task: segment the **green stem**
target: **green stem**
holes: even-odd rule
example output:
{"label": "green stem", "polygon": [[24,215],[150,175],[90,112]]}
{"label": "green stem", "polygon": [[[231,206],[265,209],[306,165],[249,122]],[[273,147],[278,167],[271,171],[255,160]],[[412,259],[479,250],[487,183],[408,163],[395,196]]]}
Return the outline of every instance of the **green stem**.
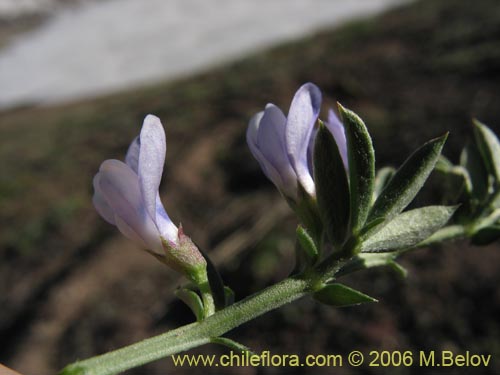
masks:
{"label": "green stem", "polygon": [[256,294],[215,313],[199,323],[193,323],[114,351],[69,365],[62,371],[60,375],[113,375],[158,359],[209,343],[216,337],[220,336],[244,323],[301,297],[308,293],[310,289],[310,280],[299,277],[290,277]]}
{"label": "green stem", "polygon": [[204,311],[204,318],[206,318],[214,314],[215,312],[215,305],[214,300],[208,279],[205,272],[205,277],[206,279],[202,282],[198,284],[198,285],[201,295],[203,303]]}

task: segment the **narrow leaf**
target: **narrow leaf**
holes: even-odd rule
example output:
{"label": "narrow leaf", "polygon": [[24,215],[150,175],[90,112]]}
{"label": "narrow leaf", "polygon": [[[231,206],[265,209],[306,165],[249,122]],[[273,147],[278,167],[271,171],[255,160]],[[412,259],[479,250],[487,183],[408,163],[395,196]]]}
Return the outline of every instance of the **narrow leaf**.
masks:
{"label": "narrow leaf", "polygon": [[394,175],[396,171],[394,168],[390,167],[384,167],[377,171],[375,179],[373,195],[372,200],[373,203],[381,193],[385,187],[386,187],[390,180]]}
{"label": "narrow leaf", "polygon": [[368,237],[363,243],[361,249],[362,252],[386,252],[404,249],[413,246],[426,239],[436,231],[446,224],[455,211],[457,207],[441,206],[430,206],[407,211],[397,216],[376,233]]}
{"label": "narrow leaf", "polygon": [[327,285],[322,289],[314,293],[313,296],[315,299],[325,304],[337,307],[342,307],[356,305],[363,303],[370,302],[378,302],[377,300],[365,294],[339,283],[335,283]]}
{"label": "narrow leaf", "polygon": [[197,293],[190,289],[180,288],[175,291],[175,295],[185,303],[192,311],[196,317],[197,321],[201,321],[203,319],[204,309],[202,301],[200,297]]}
{"label": "narrow leaf", "polygon": [[481,202],[486,196],[488,192],[488,176],[487,167],[482,158],[480,152],[475,144],[468,144],[463,150],[460,157],[460,163],[467,173],[467,177],[465,186],[469,195]]}
{"label": "narrow leaf", "polygon": [[297,238],[301,248],[307,257],[310,264],[314,264],[318,258],[318,250],[316,246],[312,237],[308,233],[305,228],[299,225],[296,231]]}
{"label": "narrow leaf", "polygon": [[479,229],[473,236],[471,239],[472,244],[481,246],[490,244],[500,239],[500,225],[496,224]]}
{"label": "narrow leaf", "polygon": [[435,165],[441,153],[442,148],[447,137],[447,134],[428,142],[415,151],[403,164],[397,171],[376,201],[369,215],[368,222],[369,223],[376,219],[384,218],[386,222],[390,221],[397,215],[411,202],[422,187]]}
{"label": "narrow leaf", "polygon": [[346,237],[349,218],[349,188],[345,168],[337,145],[332,135],[320,121],[320,126],[315,140],[314,155],[314,178],[316,185],[316,190],[318,206],[325,230],[332,243],[338,245],[343,243]]}
{"label": "narrow leaf", "polygon": [[477,120],[473,120],[474,124],[474,131],[477,144],[488,170],[494,176],[496,183],[500,182],[500,143],[496,135],[488,127]]}
{"label": "narrow leaf", "polygon": [[350,221],[351,229],[355,234],[362,228],[365,223],[370,208],[374,188],[375,170],[375,156],[371,138],[365,125],[361,119],[353,112],[345,108],[338,104],[339,109],[345,130],[347,143],[349,174],[350,200]]}

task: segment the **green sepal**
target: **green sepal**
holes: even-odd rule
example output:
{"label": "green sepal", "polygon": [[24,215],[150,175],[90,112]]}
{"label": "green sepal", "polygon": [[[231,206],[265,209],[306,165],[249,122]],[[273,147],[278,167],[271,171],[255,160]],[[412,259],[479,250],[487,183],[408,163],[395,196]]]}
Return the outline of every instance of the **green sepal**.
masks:
{"label": "green sepal", "polygon": [[421,208],[415,209],[408,211],[402,213],[389,222],[381,229],[367,238],[362,244],[361,249],[362,252],[388,252],[408,248],[413,246],[426,239],[447,223],[457,208],[456,206],[428,206]]}
{"label": "green sepal", "polygon": [[313,238],[309,234],[305,228],[299,225],[296,230],[297,239],[303,254],[305,255],[307,260],[309,264],[314,264],[318,259],[319,253]]}
{"label": "green sepal", "polygon": [[479,121],[475,119],[473,120],[474,126],[474,133],[478,147],[488,171],[492,174],[497,184],[500,182],[500,143],[493,131]]}
{"label": "green sepal", "polygon": [[195,316],[197,321],[202,321],[204,316],[204,308],[203,303],[199,295],[194,291],[190,289],[184,288],[180,288],[175,291],[175,295],[187,305],[191,310]]}
{"label": "green sepal", "polygon": [[235,301],[235,294],[233,290],[229,287],[225,286],[224,288],[225,296],[225,303],[226,307],[232,305]]}
{"label": "green sepal", "polygon": [[375,156],[371,138],[366,127],[361,118],[351,111],[338,104],[338,106],[346,134],[349,172],[350,208],[350,227],[352,232],[356,234],[364,225],[370,209],[374,189],[375,169]]}
{"label": "green sepal", "polygon": [[393,167],[383,167],[377,171],[375,178],[374,187],[372,198],[372,202],[375,202],[378,197],[394,175],[396,171]]}
{"label": "green sepal", "polygon": [[318,204],[316,198],[309,195],[299,183],[298,188],[298,198],[297,202],[294,201],[285,197],[290,207],[294,210],[303,226],[307,229],[308,233],[318,242],[321,238],[323,229],[323,225],[318,208]]}
{"label": "green sepal", "polygon": [[460,157],[460,165],[465,169],[466,173],[465,187],[467,192],[470,197],[480,202],[482,202],[486,197],[488,193],[488,184],[489,186],[487,167],[478,148],[475,144],[471,143],[462,150]]}
{"label": "green sepal", "polygon": [[323,288],[313,294],[313,298],[322,303],[332,306],[339,307],[343,307],[357,305],[362,303],[373,302],[378,302],[377,300],[361,292],[339,283],[335,283],[327,285]]}
{"label": "green sepal", "polygon": [[443,136],[432,140],[426,143],[414,152],[403,164],[396,172],[375,202],[370,213],[367,221],[368,225],[373,221],[383,217],[386,223],[390,221],[402,211],[411,202],[422,187],[432,171],[441,153],[447,134]]}
{"label": "green sepal", "polygon": [[316,193],[319,212],[323,222],[324,229],[330,241],[335,245],[341,245],[344,241],[346,237],[349,220],[350,205],[348,180],[342,159],[337,145],[332,134],[328,130],[320,120],[319,128],[315,139],[314,156],[314,178],[316,186]]}
{"label": "green sepal", "polygon": [[492,243],[499,239],[500,239],[500,224],[497,224],[489,226],[480,229],[472,236],[471,241],[472,244],[480,246],[487,245]]}

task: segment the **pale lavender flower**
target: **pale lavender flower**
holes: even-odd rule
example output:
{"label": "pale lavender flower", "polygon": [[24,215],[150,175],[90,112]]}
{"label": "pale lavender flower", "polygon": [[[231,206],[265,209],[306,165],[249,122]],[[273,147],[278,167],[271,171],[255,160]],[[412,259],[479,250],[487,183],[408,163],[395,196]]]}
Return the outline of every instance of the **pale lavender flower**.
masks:
{"label": "pale lavender flower", "polygon": [[[315,127],[318,120],[322,98],[319,88],[311,83],[306,83],[297,91],[292,101],[287,118],[279,108],[272,104],[268,104],[263,112],[257,113],[250,121],[247,131],[247,142],[253,155],[257,160],[266,175],[284,195],[294,201],[298,200],[298,184],[310,195],[314,197],[316,192],[313,178],[312,161],[312,153],[316,131]],[[333,111],[330,111],[327,127],[332,133],[337,143],[346,167],[347,163],[346,141],[343,127]]]}
{"label": "pale lavender flower", "polygon": [[118,160],[107,160],[102,163],[99,171],[94,179],[94,187],[95,191],[93,199],[94,206],[104,219],[113,224],[127,237],[142,247],[158,252],[162,252],[162,246],[161,237],[176,245],[178,230],[166,213],[158,194],[165,158],[166,147],[164,130],[159,119],[152,115],[148,115],[144,121],[140,136],[135,139],[130,146],[124,163]]}
{"label": "pale lavender flower", "polygon": [[94,190],[93,202],[97,211],[105,220],[114,225],[128,238],[142,248],[150,251],[159,259],[179,270],[188,269],[192,266],[202,265],[206,264],[204,259],[190,239],[183,234],[182,228],[177,228],[166,212],[160,199],[158,191],[164,167],[166,148],[166,143],[164,130],[160,121],[156,116],[148,115],[145,119],[139,136],[132,143],[129,148],[124,162],[117,160],[105,160],[93,180]]}

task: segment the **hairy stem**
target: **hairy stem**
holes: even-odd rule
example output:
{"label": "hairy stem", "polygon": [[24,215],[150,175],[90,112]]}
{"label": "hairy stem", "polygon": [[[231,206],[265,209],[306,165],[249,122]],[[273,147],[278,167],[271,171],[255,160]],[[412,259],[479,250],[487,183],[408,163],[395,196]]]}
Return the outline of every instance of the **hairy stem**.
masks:
{"label": "hairy stem", "polygon": [[[230,340],[218,339],[222,335],[246,322],[295,300],[300,298],[316,289],[331,277],[338,277],[358,270],[390,264],[399,253],[361,253],[349,259],[345,259],[337,254],[326,259],[315,270],[310,270],[305,274],[288,278],[220,311],[213,313],[201,322],[193,323],[114,351],[69,365],[59,374],[64,375],[112,375],[189,349],[213,342],[227,344]],[[449,240],[467,237],[467,233],[464,227],[459,225],[452,225],[440,229],[429,238],[412,248],[422,247]],[[210,293],[201,292],[206,298]],[[210,304],[209,299],[203,302]]]}
{"label": "hairy stem", "polygon": [[301,297],[309,292],[309,280],[299,277],[290,277],[258,293],[215,313],[199,323],[193,323],[114,351],[69,365],[61,371],[61,375],[112,375],[189,349],[203,345],[211,342],[213,338],[221,336],[232,329],[269,311],[277,308]]}

